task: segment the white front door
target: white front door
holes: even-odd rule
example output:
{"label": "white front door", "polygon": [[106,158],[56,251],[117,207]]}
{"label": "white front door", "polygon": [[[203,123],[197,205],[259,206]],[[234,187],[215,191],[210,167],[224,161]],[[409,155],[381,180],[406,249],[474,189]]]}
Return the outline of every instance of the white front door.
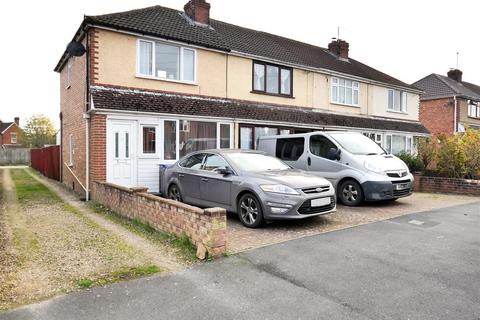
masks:
{"label": "white front door", "polygon": [[109,124],[108,128],[107,151],[107,181],[121,186],[132,187],[136,186],[136,172],[135,168],[136,160],[136,123],[133,121],[118,121],[112,120]]}

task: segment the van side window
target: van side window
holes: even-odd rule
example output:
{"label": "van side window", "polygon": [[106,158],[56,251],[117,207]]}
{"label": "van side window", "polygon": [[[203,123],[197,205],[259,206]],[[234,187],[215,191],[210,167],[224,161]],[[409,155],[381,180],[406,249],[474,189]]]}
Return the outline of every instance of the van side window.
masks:
{"label": "van side window", "polygon": [[315,135],[310,137],[310,152],[315,155],[320,157],[327,158],[328,153],[331,147],[332,148],[337,149],[336,145],[327,138],[323,136],[317,135]]}
{"label": "van side window", "polygon": [[302,136],[297,138],[287,138],[277,139],[276,148],[276,157],[286,161],[294,161],[298,160],[303,153],[304,149],[305,140]]}

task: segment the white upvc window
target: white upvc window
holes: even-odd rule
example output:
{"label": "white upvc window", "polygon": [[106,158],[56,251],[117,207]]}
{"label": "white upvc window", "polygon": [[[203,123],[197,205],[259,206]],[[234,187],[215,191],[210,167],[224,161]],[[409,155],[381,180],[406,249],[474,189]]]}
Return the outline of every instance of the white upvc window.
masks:
{"label": "white upvc window", "polygon": [[17,142],[17,133],[11,133],[10,138],[11,136],[11,142],[12,144],[16,144]]}
{"label": "white upvc window", "polygon": [[469,101],[468,104],[468,116],[474,118],[480,118],[480,103],[471,101]]}
{"label": "white upvc window", "polygon": [[388,105],[387,109],[388,111],[397,112],[401,112],[406,113],[407,111],[407,93],[403,91],[391,89],[389,89],[388,92]]}
{"label": "white upvc window", "polygon": [[74,143],[73,134],[69,134],[69,145],[68,152],[69,166],[73,166],[74,156]]}
{"label": "white upvc window", "polygon": [[342,78],[333,77],[331,83],[331,102],[333,103],[346,105],[351,106],[359,106],[359,82]]}
{"label": "white upvc window", "polygon": [[139,39],[137,42],[137,75],[141,77],[145,77],[170,81],[177,81],[189,83],[196,83],[196,49],[173,45],[169,43]]}
{"label": "white upvc window", "polygon": [[405,152],[411,154],[415,152],[414,144],[414,140],[412,136],[399,135],[395,134],[385,134],[385,149],[388,153],[397,155],[402,152]]}

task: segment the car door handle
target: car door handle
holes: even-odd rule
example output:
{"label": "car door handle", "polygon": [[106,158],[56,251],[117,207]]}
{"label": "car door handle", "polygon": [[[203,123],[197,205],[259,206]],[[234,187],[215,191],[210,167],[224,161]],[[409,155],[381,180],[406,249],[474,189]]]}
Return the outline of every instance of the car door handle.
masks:
{"label": "car door handle", "polygon": [[210,181],[209,180],[208,178],[201,178],[201,181],[206,182]]}
{"label": "car door handle", "polygon": [[183,174],[179,174],[177,175],[181,178],[185,177],[185,175]]}
{"label": "car door handle", "polygon": [[311,164],[311,158],[309,157],[308,156],[307,161],[308,166],[312,165]]}

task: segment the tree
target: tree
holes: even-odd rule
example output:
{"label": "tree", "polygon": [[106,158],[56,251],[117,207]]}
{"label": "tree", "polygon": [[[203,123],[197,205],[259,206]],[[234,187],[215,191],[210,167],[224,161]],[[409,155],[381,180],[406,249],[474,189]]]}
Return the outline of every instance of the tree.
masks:
{"label": "tree", "polygon": [[22,130],[22,141],[24,146],[32,148],[40,148],[50,144],[56,144],[56,131],[52,121],[45,115],[39,114],[31,117],[27,120],[26,124]]}
{"label": "tree", "polygon": [[435,137],[431,137],[433,138],[420,138],[418,141],[417,148],[418,152],[418,156],[421,160],[423,163],[425,168],[428,168],[431,163],[435,160],[437,153],[437,140],[439,140]]}
{"label": "tree", "polygon": [[463,133],[461,139],[462,146],[466,156],[466,164],[465,162],[467,172],[466,173],[468,178],[472,179],[480,177],[480,131],[469,128],[467,128],[466,132]]}

